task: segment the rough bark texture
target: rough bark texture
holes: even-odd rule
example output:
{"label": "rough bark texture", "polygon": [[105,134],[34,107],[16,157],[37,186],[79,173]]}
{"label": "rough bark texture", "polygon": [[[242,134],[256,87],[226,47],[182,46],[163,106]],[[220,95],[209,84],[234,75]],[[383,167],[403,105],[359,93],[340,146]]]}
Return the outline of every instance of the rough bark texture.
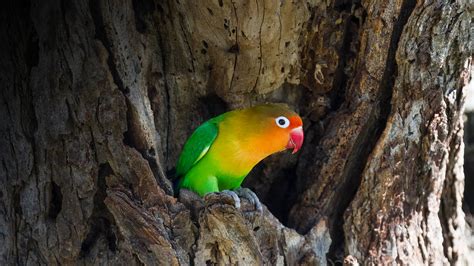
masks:
{"label": "rough bark texture", "polygon": [[[466,112],[465,131],[464,139],[465,147],[465,161],[464,165],[465,179],[465,187],[463,203],[463,208],[467,213],[474,214],[474,112]],[[474,226],[474,224],[471,225]]]}
{"label": "rough bark texture", "polygon": [[[464,178],[462,168],[463,144],[462,134],[463,87],[470,78],[474,42],[473,5],[465,1],[435,1],[417,2],[413,0],[255,1],[138,1],[83,1],[15,1],[2,8],[0,51],[1,55],[0,156],[0,265],[71,264],[153,265],[204,264],[326,264],[327,260],[352,264],[419,264],[464,263],[466,251],[463,239],[465,224],[461,204]],[[200,123],[221,112],[266,101],[286,102],[304,116],[306,139],[300,155],[279,154],[265,160],[248,177],[245,185],[253,189],[267,206],[262,215],[255,214],[246,201],[240,211],[224,195],[214,194],[204,202],[182,204],[175,196],[169,179],[184,141]]]}
{"label": "rough bark texture", "polygon": [[[465,186],[463,204],[463,209],[466,214],[466,222],[467,231],[466,229],[467,245],[468,251],[471,255],[471,260],[474,259],[474,114],[471,109],[466,113],[464,143],[465,141],[465,161],[464,165],[465,179]],[[471,86],[474,85],[471,82]],[[468,96],[469,98],[469,91]]]}

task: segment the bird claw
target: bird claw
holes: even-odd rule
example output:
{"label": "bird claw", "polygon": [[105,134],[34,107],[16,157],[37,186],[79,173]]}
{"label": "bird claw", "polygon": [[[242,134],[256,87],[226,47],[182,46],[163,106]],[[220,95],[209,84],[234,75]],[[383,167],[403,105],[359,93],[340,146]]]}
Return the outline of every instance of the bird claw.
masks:
{"label": "bird claw", "polygon": [[233,191],[229,190],[224,190],[220,192],[224,194],[225,194],[233,198],[234,202],[234,204],[235,208],[240,209],[241,205],[241,202],[239,197],[237,193]]}
{"label": "bird claw", "polygon": [[242,187],[235,190],[237,196],[248,199],[250,202],[255,208],[255,210],[261,213],[263,212],[263,208],[261,203],[259,199],[255,193],[251,190],[247,188],[242,188]]}
{"label": "bird claw", "polygon": [[[255,210],[259,213],[263,213],[263,208],[261,203],[257,196],[254,192],[247,188],[239,188],[235,190],[224,190],[220,192],[210,193],[205,196],[204,200],[207,204],[211,204],[215,203],[220,202],[222,203],[223,199],[228,204],[233,204],[236,209],[241,209],[241,197],[247,199],[250,203],[250,204],[254,206]],[[224,196],[224,198],[221,197]]]}
{"label": "bird claw", "polygon": [[[228,204],[232,203],[233,204],[235,208],[240,209],[241,203],[239,196],[233,191],[227,190],[222,190],[224,191],[206,194],[204,197],[204,201],[208,204],[218,203],[218,202],[222,203],[223,199]],[[221,197],[224,196],[224,198]]]}

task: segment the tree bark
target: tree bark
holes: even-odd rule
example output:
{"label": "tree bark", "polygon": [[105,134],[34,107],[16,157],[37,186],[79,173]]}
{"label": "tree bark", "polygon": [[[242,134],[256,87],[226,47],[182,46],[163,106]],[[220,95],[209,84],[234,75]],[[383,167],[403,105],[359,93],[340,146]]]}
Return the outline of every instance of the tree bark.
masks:
{"label": "tree bark", "polygon": [[[2,10],[0,60],[2,89],[0,111],[0,181],[0,265],[71,264],[126,265],[231,264],[326,265],[328,261],[350,264],[467,264],[464,238],[465,221],[461,206],[463,190],[463,89],[472,74],[473,37],[472,6],[464,1],[327,1],[141,1],[29,1],[8,3]],[[247,201],[237,210],[224,195],[212,195],[205,201],[184,203],[176,198],[169,179],[185,140],[200,123],[227,110],[253,105],[262,102],[286,102],[304,117],[306,139],[300,155],[279,154],[266,159],[253,170],[244,185],[253,189],[266,206],[262,214],[255,213]]]}

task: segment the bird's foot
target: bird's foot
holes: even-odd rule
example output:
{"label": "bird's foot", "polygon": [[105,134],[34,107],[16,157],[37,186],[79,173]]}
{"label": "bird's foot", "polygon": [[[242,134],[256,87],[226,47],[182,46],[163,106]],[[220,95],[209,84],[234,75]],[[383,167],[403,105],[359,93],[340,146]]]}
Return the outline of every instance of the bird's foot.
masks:
{"label": "bird's foot", "polygon": [[247,188],[243,188],[241,187],[235,190],[236,195],[249,200],[249,201],[254,207],[257,212],[261,213],[263,212],[263,208],[261,203],[259,199],[255,193],[251,190]]}
{"label": "bird's foot", "polygon": [[224,190],[220,192],[210,193],[205,195],[204,197],[204,201],[209,205],[216,203],[222,203],[222,202],[230,204],[234,206],[235,208],[240,209],[241,204],[239,196],[233,191],[228,190]]}
{"label": "bird's foot", "polygon": [[241,202],[239,197],[237,193],[233,191],[227,190],[223,190],[225,191],[220,192],[227,195],[233,198],[234,202],[234,206],[238,209],[240,209],[241,205]]}
{"label": "bird's foot", "polygon": [[[241,209],[241,202],[240,198],[247,199],[254,208],[258,213],[263,213],[263,209],[262,204],[255,193],[251,190],[247,188],[239,188],[235,190],[224,190],[220,192],[209,193],[204,196],[204,200],[208,206],[217,203],[224,203],[232,205],[237,209]],[[248,209],[247,207],[247,211],[251,211]]]}

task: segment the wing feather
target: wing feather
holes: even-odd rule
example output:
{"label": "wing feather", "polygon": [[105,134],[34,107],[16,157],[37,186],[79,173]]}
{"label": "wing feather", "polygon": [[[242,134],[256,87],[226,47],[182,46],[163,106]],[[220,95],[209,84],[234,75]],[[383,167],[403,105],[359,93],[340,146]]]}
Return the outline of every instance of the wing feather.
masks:
{"label": "wing feather", "polygon": [[190,137],[187,141],[184,146],[181,154],[179,158],[176,170],[176,177],[180,177],[185,175],[192,167],[194,165],[206,155],[212,144],[216,138],[218,134],[218,128],[216,124],[211,120],[206,122],[197,128]]}

